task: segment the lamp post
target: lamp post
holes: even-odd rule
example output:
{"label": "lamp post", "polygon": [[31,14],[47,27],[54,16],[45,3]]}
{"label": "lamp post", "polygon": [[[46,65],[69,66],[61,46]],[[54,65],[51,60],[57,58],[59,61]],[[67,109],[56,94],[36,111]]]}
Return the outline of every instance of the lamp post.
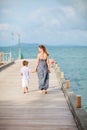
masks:
{"label": "lamp post", "polygon": [[[9,54],[11,62],[12,60],[12,56],[11,45],[10,46],[10,53]],[[11,36],[12,41],[13,39],[14,33],[12,31]]]}
{"label": "lamp post", "polygon": [[23,55],[21,51],[20,42],[20,33],[18,33],[18,59],[23,59]]}
{"label": "lamp post", "polygon": [[20,47],[20,33],[18,33],[18,59],[20,59],[20,50],[21,52]]}
{"label": "lamp post", "polygon": [[14,33],[13,31],[12,35],[16,34],[18,37],[18,59],[22,59],[23,57],[20,46],[20,33]]}

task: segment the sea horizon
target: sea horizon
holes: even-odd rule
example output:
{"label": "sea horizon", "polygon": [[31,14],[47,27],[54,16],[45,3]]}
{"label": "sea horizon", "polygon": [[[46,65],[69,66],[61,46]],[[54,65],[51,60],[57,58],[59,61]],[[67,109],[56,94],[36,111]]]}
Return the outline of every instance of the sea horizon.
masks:
{"label": "sea horizon", "polygon": [[[56,47],[54,46],[61,47],[87,47],[87,45],[82,44],[84,45],[82,45],[78,44],[80,45],[76,44],[49,44],[35,43],[26,43],[22,42],[24,43],[20,43],[20,47],[23,46],[30,46],[28,45],[33,46],[43,45],[46,46],[53,46]],[[11,44],[7,45],[0,45],[0,47],[10,47],[19,46],[19,43],[12,45]]]}

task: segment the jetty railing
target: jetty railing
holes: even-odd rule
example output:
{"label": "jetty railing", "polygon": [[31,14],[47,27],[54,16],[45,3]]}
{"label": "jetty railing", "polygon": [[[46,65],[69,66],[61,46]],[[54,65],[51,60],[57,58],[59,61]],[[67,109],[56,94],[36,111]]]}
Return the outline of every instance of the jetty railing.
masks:
{"label": "jetty railing", "polygon": [[7,61],[12,61],[12,56],[11,52],[8,53],[0,52],[0,63],[3,63]]}
{"label": "jetty railing", "polygon": [[13,64],[14,64],[14,60],[13,60],[11,52],[8,53],[0,52],[0,71],[4,70],[4,69]]}
{"label": "jetty railing", "polygon": [[58,76],[58,80],[60,84],[60,85],[65,97],[71,111],[73,115],[76,122],[77,126],[79,130],[87,130],[87,113],[83,107],[82,106],[82,102],[81,95],[77,95],[72,91],[70,83],[70,80],[66,80],[64,74],[64,72],[61,72],[61,70],[59,66],[55,60],[54,59],[51,63],[52,67],[54,67],[56,74],[57,78]]}

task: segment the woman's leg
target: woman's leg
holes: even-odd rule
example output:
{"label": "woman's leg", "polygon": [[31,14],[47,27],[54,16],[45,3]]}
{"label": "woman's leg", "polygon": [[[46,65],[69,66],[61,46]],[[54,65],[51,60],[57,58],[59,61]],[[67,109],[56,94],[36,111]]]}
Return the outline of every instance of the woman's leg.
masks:
{"label": "woman's leg", "polygon": [[39,83],[39,90],[43,90],[44,88],[44,73],[42,69],[39,69],[38,72],[38,77],[39,81],[38,79]]}

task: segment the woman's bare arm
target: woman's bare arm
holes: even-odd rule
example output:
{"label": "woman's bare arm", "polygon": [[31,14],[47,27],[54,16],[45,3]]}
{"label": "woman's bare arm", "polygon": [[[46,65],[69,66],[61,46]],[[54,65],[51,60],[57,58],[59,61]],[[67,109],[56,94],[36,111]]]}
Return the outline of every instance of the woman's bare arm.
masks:
{"label": "woman's bare arm", "polygon": [[38,54],[36,62],[36,66],[35,70],[37,71],[37,69],[39,62],[39,54]]}

